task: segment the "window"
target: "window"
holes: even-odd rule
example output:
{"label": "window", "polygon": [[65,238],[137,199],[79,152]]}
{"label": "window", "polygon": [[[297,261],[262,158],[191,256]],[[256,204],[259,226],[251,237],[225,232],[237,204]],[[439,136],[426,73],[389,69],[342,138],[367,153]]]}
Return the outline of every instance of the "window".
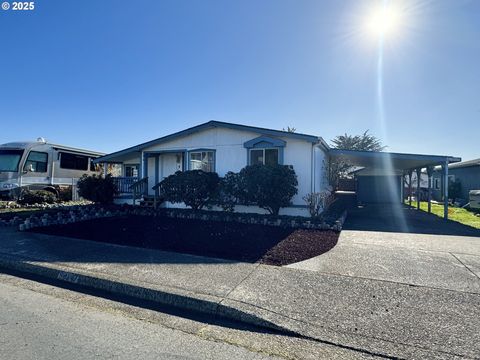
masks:
{"label": "window", "polygon": [[43,152],[41,152],[31,151],[28,156],[25,162],[24,169],[25,170],[31,172],[47,172],[48,154]]}
{"label": "window", "polygon": [[206,172],[214,172],[214,151],[199,151],[197,152],[190,152],[190,165],[189,170],[202,170]]}
{"label": "window", "polygon": [[89,158],[86,156],[78,155],[69,153],[61,152],[60,155],[60,167],[65,169],[80,170],[84,170],[84,171],[88,170],[89,166]]}
{"label": "window", "polygon": [[433,181],[433,188],[436,190],[440,190],[440,179],[438,178],[434,178]]}
{"label": "window", "polygon": [[125,176],[128,177],[138,177],[138,165],[125,165]]}
{"label": "window", "polygon": [[0,171],[9,172],[17,172],[20,160],[23,154],[24,150],[0,150]]}
{"label": "window", "polygon": [[250,152],[250,165],[262,164],[265,165],[275,165],[279,163],[278,154],[278,149],[251,149]]}

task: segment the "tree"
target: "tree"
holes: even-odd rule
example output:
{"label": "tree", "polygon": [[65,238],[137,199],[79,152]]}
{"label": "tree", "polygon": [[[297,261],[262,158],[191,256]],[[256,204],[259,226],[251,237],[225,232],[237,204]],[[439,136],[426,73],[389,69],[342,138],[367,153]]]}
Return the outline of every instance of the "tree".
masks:
{"label": "tree", "polygon": [[283,128],[282,130],[290,133],[294,133],[296,132],[296,128],[294,127],[287,126],[287,129]]}
{"label": "tree", "polygon": [[[367,129],[362,135],[350,135],[346,134],[337,136],[331,140],[331,147],[333,148],[345,150],[370,151],[383,151],[387,146],[383,145],[380,139],[368,133]],[[339,158],[335,159],[330,159],[328,173],[329,181],[333,188],[337,188],[338,182],[339,179],[347,176],[353,165],[349,163],[346,159]]]}
{"label": "tree", "polygon": [[278,215],[280,208],[289,206],[294,195],[298,194],[298,184],[297,177],[292,166],[284,165],[250,165],[241,170],[237,179],[238,183],[238,191],[237,195],[244,204],[253,204],[265,209],[272,215]]}
{"label": "tree", "polygon": [[337,136],[331,141],[331,147],[338,149],[350,150],[369,151],[382,151],[387,147],[382,144],[381,140],[372,135],[368,134],[368,129],[361,135],[350,135],[346,134]]}
{"label": "tree", "polygon": [[191,170],[189,171],[178,171],[164,179],[160,184],[160,192],[165,201],[168,201],[174,203],[183,203],[195,210],[200,210],[212,200],[216,195],[218,188],[220,179],[217,173],[211,172],[205,172],[201,170]]}

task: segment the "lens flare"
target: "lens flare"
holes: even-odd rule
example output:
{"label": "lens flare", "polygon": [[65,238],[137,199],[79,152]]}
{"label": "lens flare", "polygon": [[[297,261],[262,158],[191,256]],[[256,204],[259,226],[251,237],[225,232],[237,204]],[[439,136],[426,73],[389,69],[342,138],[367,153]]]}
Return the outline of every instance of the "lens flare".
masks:
{"label": "lens flare", "polygon": [[385,3],[381,6],[372,10],[366,21],[366,29],[372,36],[385,38],[393,36],[398,32],[401,26],[401,22],[402,18],[400,9],[392,5],[388,2],[383,2]]}

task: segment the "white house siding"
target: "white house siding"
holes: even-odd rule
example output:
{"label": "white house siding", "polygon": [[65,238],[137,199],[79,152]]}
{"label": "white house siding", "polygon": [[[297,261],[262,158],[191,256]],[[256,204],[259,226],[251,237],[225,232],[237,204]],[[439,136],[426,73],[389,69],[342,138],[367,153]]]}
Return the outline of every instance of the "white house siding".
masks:
{"label": "white house siding", "polygon": [[[255,132],[222,128],[205,129],[190,135],[180,137],[171,141],[145,148],[143,152],[172,150],[187,151],[198,149],[210,149],[215,150],[215,171],[222,177],[229,171],[237,172],[247,165],[247,151],[244,147],[244,143],[261,135]],[[284,164],[293,166],[298,178],[298,193],[293,199],[293,204],[297,206],[304,206],[303,196],[312,191],[312,165],[313,161],[312,144],[302,140],[283,137],[282,140],[287,141],[284,150]],[[165,163],[171,154],[160,155],[160,169],[159,180],[169,175],[166,171]],[[151,158],[148,164],[149,188],[153,185],[155,170],[155,161]],[[299,208],[282,209],[282,213],[289,212],[296,215],[306,215],[306,210]],[[316,161],[322,161],[325,155],[321,150],[316,152],[319,157]],[[320,175],[317,180],[319,188],[325,185]],[[248,211],[252,212],[255,208],[249,207]],[[256,212],[263,212],[260,208]],[[239,207],[238,211],[244,210]]]}

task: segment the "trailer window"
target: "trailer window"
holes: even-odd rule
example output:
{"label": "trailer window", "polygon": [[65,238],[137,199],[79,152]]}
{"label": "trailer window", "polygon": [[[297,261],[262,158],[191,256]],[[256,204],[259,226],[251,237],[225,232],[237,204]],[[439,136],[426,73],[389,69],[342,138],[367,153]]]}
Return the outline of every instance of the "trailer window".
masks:
{"label": "trailer window", "polygon": [[60,155],[60,167],[66,169],[77,170],[81,170],[85,171],[88,170],[89,162],[89,158],[86,156],[78,155],[69,153],[61,152]]}
{"label": "trailer window", "polygon": [[20,160],[23,154],[24,150],[0,150],[0,171],[9,172],[17,172],[19,166]]}
{"label": "trailer window", "polygon": [[31,151],[28,156],[25,162],[24,169],[25,170],[31,172],[47,172],[48,156],[48,154],[43,152]]}

